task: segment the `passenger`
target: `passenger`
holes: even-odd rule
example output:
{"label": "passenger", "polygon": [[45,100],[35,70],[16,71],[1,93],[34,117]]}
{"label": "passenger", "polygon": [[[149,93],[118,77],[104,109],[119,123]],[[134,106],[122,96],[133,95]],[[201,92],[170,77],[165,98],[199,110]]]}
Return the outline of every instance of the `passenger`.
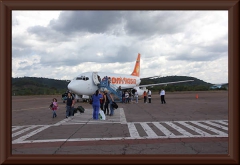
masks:
{"label": "passenger", "polygon": [[166,104],[165,97],[165,90],[163,89],[162,88],[160,93],[161,101],[162,105],[163,103]]}
{"label": "passenger", "polygon": [[57,99],[55,98],[53,98],[52,107],[53,114],[53,118],[56,117],[57,117],[56,111],[58,108]]}
{"label": "passenger", "polygon": [[108,86],[110,86],[111,81],[111,77],[108,77]]}
{"label": "passenger", "polygon": [[103,97],[101,98],[100,99],[100,109],[103,110],[104,101],[104,93],[100,92],[101,95],[102,93]]}
{"label": "passenger", "polygon": [[129,94],[127,90],[125,93],[125,103],[129,103]]}
{"label": "passenger", "polygon": [[144,99],[144,103],[147,103],[147,100],[146,102],[147,98],[147,94],[145,90],[143,94]]}
{"label": "passenger", "polygon": [[121,92],[121,86],[119,86],[117,90],[120,94]]}
{"label": "passenger", "polygon": [[125,103],[125,92],[123,90],[122,95],[122,103]]}
{"label": "passenger", "polygon": [[134,101],[135,97],[135,89],[132,89],[132,101]]}
{"label": "passenger", "polygon": [[132,101],[132,95],[131,91],[127,92],[129,93],[128,103],[131,103]]}
{"label": "passenger", "polygon": [[70,117],[68,116],[73,116],[73,109],[75,102],[74,98],[70,92],[68,92],[68,94],[66,104],[66,118]]}
{"label": "passenger", "polygon": [[108,98],[110,106],[110,115],[108,116],[113,116],[114,114],[114,110],[112,104],[112,103],[114,100],[111,94],[107,91],[106,97]]}
{"label": "passenger", "polygon": [[135,91],[135,95],[136,103],[138,103],[138,93],[136,89]]}
{"label": "passenger", "polygon": [[106,75],[102,80],[103,84],[106,85],[107,85],[108,80]]}
{"label": "passenger", "polygon": [[101,79],[99,75],[97,75],[99,83],[101,83]]}
{"label": "passenger", "polygon": [[148,89],[148,94],[147,92],[148,96],[149,103],[151,103],[151,90]]}
{"label": "passenger", "polygon": [[112,104],[112,103],[114,100],[111,94],[112,93],[107,93],[107,96],[109,100],[110,106],[110,115],[108,116],[113,116],[114,114],[114,110]]}
{"label": "passenger", "polygon": [[93,119],[94,119],[98,120],[100,105],[100,99],[103,97],[102,94],[99,93],[99,89],[98,91],[97,89],[94,95],[92,95],[92,100],[93,114]]}
{"label": "passenger", "polygon": [[105,115],[110,115],[109,110],[108,106],[109,108],[109,100],[107,96],[107,90],[105,90],[104,93],[104,110],[103,110]]}

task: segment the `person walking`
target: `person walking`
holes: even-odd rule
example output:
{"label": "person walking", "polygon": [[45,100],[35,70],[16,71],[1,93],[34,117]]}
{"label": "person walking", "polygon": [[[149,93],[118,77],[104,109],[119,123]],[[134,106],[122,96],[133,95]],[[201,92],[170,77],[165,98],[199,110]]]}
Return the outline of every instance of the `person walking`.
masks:
{"label": "person walking", "polygon": [[57,117],[56,111],[58,108],[57,99],[55,98],[53,98],[52,106],[53,116],[52,118]]}
{"label": "person walking", "polygon": [[151,90],[148,89],[148,94],[147,92],[148,96],[148,100],[150,104],[151,102]]}
{"label": "person walking", "polygon": [[144,99],[144,103],[147,103],[147,92],[145,90],[143,94]]}
{"label": "person walking", "polygon": [[129,95],[128,91],[125,91],[125,103],[129,103]]}
{"label": "person walking", "polygon": [[162,105],[163,103],[166,104],[165,97],[165,90],[163,89],[162,88],[160,93],[161,101]]}
{"label": "person walking", "polygon": [[99,89],[98,91],[97,89],[94,95],[92,95],[92,100],[93,114],[93,119],[98,120],[100,105],[100,99],[103,97],[102,94],[99,93]]}
{"label": "person walking", "polygon": [[66,102],[66,118],[70,117],[68,116],[73,116],[73,109],[75,102],[74,98],[70,92],[68,92],[68,94]]}
{"label": "person walking", "polygon": [[137,104],[138,102],[138,93],[136,89],[134,94],[136,101]]}

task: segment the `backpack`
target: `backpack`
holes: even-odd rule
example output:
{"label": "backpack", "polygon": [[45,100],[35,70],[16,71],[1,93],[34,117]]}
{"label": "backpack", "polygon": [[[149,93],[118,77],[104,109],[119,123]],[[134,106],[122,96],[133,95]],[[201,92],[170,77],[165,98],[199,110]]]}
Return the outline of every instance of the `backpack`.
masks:
{"label": "backpack", "polygon": [[50,110],[51,109],[53,108],[53,104],[52,102],[49,106]]}

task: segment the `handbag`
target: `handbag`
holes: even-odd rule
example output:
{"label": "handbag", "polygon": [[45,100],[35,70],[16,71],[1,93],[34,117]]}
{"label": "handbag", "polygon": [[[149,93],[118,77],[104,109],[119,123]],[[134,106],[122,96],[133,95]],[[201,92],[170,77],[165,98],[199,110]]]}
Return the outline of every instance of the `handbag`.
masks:
{"label": "handbag", "polygon": [[116,108],[117,110],[118,106],[116,102],[112,102],[112,105],[115,110]]}

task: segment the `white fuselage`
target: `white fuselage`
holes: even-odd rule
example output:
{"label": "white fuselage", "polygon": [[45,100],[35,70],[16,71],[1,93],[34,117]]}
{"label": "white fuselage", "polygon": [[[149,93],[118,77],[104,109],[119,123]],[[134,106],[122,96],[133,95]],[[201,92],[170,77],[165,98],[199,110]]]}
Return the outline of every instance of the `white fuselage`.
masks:
{"label": "white fuselage", "polygon": [[74,93],[78,95],[92,95],[98,88],[97,84],[95,82],[95,78],[93,77],[97,75],[100,76],[101,80],[106,76],[111,78],[111,84],[117,86],[117,87],[121,86],[122,89],[131,88],[135,88],[139,85],[141,81],[139,77],[135,76],[128,75],[122,74],[111,73],[103,72],[85,72],[74,78],[68,85],[68,89]]}

